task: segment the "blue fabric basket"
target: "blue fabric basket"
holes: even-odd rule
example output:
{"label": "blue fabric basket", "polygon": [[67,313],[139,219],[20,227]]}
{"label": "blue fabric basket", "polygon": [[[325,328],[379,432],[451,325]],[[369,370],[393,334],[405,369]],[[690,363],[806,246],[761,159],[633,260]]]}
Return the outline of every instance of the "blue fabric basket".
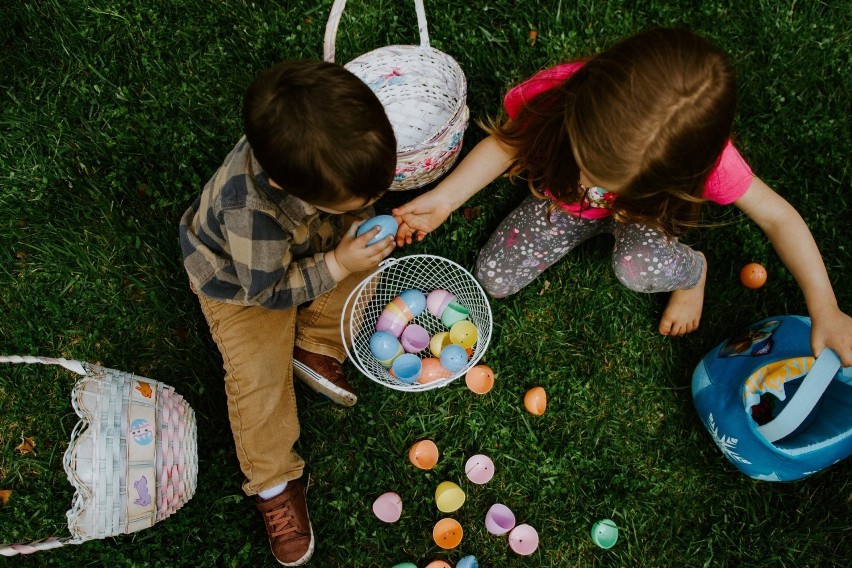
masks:
{"label": "blue fabric basket", "polygon": [[694,405],[703,423],[722,452],[740,471],[753,478],[768,481],[792,481],[808,476],[852,455],[852,367],[843,369],[836,354],[827,348],[815,360],[810,347],[810,319],[802,316],[779,316],[762,320],[736,337],[724,341],[705,356],[694,371],[692,385]]}

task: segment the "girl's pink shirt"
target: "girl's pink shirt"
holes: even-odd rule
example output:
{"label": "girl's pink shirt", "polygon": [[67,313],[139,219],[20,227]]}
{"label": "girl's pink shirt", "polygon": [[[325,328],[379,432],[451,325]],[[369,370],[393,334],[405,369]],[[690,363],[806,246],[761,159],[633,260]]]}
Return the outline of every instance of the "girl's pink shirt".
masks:
{"label": "girl's pink shirt", "polygon": [[[731,204],[744,195],[753,179],[752,171],[729,139],[706,183],[703,198],[721,205]],[[583,66],[584,62],[571,62],[552,67],[539,72],[531,78],[509,90],[504,99],[504,107],[509,117],[514,120],[526,104],[538,95],[561,84]],[[611,214],[608,209],[596,207],[589,208],[585,203],[581,214],[580,203],[571,204],[559,203],[560,207],[574,215],[590,219],[605,218]],[[548,189],[544,192],[553,199]]]}

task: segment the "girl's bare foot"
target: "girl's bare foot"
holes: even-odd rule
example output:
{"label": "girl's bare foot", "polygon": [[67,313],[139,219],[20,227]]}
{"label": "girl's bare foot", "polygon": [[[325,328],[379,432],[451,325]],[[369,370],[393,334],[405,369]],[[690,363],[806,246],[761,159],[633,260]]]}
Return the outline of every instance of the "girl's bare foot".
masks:
{"label": "girl's bare foot", "polygon": [[706,257],[698,251],[704,265],[701,277],[697,285],[689,289],[681,289],[673,291],[662,315],[658,330],[662,335],[679,336],[692,332],[698,328],[703,306],[703,301],[707,270]]}

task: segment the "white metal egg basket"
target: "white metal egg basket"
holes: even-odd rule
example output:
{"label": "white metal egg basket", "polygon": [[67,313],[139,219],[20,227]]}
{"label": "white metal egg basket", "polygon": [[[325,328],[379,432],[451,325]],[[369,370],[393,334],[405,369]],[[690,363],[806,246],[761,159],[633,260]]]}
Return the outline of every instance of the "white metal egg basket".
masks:
{"label": "white metal egg basket", "polygon": [[[422,187],[436,180],[452,167],[460,154],[464,132],[468,123],[469,111],[466,105],[467,88],[465,75],[456,61],[448,55],[430,46],[423,0],[415,0],[420,39],[420,45],[394,45],[373,50],[350,61],[344,66],[370,87],[384,106],[397,140],[397,166],[391,190],[407,190]],[[326,28],[324,43],[324,60],[334,62],[337,29],[346,0],[335,0]]]}
{"label": "white metal egg basket", "polygon": [[[364,280],[350,294],[344,306],[341,322],[341,333],[346,350],[353,364],[367,377],[387,387],[402,391],[421,391],[442,387],[462,376],[482,358],[488,346],[492,333],[492,314],[486,293],[472,275],[458,264],[442,257],[431,255],[413,255],[404,257],[388,259],[382,262],[379,269]],[[469,310],[468,319],[478,328],[478,338],[467,363],[463,369],[447,377],[432,382],[408,384],[396,379],[373,355],[370,349],[370,338],[375,331],[378,318],[387,305],[402,292],[411,289],[416,289],[427,294],[432,290],[441,289],[447,290],[456,296],[456,301]],[[426,309],[409,323],[423,326],[431,335],[449,329]],[[422,358],[433,356],[428,347],[417,355]]]}
{"label": "white metal egg basket", "polygon": [[70,538],[53,537],[25,544],[0,545],[0,556],[14,556],[133,532],[147,528],[171,515],[190,500],[196,489],[198,465],[195,415],[188,403],[169,386],[147,378],[85,362],[54,358],[23,356],[0,356],[0,362],[58,365],[81,375],[71,393],[72,406],[80,419],[73,431],[63,462],[67,478],[76,490],[67,516]]}

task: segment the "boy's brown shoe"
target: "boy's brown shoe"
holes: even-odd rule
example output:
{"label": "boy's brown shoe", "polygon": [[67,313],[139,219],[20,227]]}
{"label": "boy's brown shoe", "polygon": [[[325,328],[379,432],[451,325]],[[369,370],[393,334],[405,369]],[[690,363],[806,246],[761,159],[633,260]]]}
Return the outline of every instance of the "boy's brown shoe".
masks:
{"label": "boy's brown shoe", "polygon": [[268,500],[257,499],[256,506],[263,516],[273,555],[281,565],[294,567],[306,564],[310,559],[314,550],[314,536],[308,513],[305,499],[307,488],[302,479],[288,481],[285,492]]}
{"label": "boy's brown shoe", "polygon": [[296,346],[293,353],[293,375],[313,390],[327,397],[336,403],[345,406],[352,406],[356,404],[357,400],[354,390],[348,382],[338,361],[332,357],[310,352]]}

